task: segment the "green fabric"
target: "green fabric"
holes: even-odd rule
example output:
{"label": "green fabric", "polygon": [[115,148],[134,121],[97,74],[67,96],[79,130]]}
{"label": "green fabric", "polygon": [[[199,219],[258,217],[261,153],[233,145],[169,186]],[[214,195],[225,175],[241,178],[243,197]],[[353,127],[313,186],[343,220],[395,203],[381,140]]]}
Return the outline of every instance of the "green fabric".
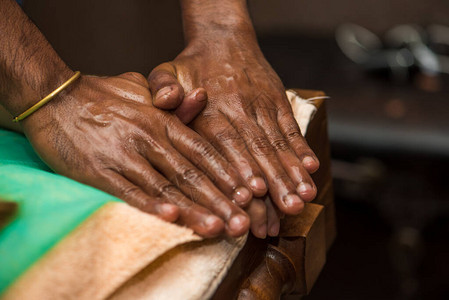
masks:
{"label": "green fabric", "polygon": [[25,271],[43,255],[99,208],[110,201],[121,201],[110,195],[62,176],[52,173],[34,152],[24,136],[10,131],[0,129],[0,199],[18,203],[19,207],[18,211],[10,223],[0,231],[0,295]]}

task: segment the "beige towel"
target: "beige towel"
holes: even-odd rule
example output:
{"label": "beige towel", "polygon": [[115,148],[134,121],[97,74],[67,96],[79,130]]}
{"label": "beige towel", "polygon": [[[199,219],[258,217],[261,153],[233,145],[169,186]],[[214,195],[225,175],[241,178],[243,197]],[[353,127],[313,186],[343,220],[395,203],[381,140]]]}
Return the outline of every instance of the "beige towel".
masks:
{"label": "beige towel", "polygon": [[[168,223],[122,203],[110,203],[103,207],[49,252],[19,279],[4,295],[4,299],[116,299],[207,299],[211,297],[246,241],[246,236],[236,239],[221,239],[204,240],[187,228]],[[308,101],[300,98],[294,91],[288,90],[287,94],[302,132],[305,134],[309,122],[316,110],[315,106]]]}

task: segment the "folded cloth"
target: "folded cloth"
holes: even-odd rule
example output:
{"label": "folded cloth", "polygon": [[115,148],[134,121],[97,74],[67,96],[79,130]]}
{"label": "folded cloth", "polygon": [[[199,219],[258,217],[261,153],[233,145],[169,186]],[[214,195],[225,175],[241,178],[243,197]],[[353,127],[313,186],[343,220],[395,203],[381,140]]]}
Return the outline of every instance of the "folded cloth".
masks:
{"label": "folded cloth", "polygon": [[[246,241],[246,236],[237,239],[225,238],[203,240],[190,229],[166,222],[131,207],[114,197],[98,190],[53,173],[36,155],[23,135],[0,129],[0,199],[19,203],[18,214],[0,231],[0,298],[5,299],[206,299],[212,295]],[[314,105],[302,99],[292,91],[287,93],[303,132],[316,109]]]}

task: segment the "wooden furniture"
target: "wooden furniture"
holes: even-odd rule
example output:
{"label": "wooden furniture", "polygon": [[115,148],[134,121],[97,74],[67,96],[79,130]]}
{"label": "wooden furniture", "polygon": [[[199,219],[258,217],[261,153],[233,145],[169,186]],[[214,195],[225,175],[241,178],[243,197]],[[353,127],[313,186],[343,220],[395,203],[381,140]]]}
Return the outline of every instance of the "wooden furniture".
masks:
{"label": "wooden furniture", "polygon": [[[314,100],[314,105],[319,109],[311,121],[306,134],[307,141],[318,157],[321,164],[320,169],[312,176],[318,189],[317,198],[311,203],[307,203],[301,215],[285,217],[281,222],[281,230],[278,238],[257,239],[250,235],[246,244],[232,266],[224,280],[217,290],[213,298],[214,300],[229,299],[278,299],[283,295],[294,294],[300,296],[308,294],[316,280],[326,261],[326,255],[336,236],[335,212],[330,164],[330,154],[329,141],[327,133],[327,120],[324,100]],[[296,90],[301,97],[305,99],[325,95],[318,91]]]}

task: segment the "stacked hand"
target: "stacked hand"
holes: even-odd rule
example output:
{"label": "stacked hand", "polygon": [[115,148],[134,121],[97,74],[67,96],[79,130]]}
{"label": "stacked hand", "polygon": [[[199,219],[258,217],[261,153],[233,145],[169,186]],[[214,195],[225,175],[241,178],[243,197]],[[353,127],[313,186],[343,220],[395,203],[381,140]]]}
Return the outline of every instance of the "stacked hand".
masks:
{"label": "stacked hand", "polygon": [[240,40],[234,36],[230,40],[193,41],[175,60],[160,65],[154,69],[148,77],[154,106],[164,109],[175,109],[176,114],[181,118],[187,113],[189,121],[195,108],[183,99],[183,95],[201,87],[207,91],[208,99],[206,107],[190,125],[197,132],[212,144],[239,172],[251,189],[255,197],[249,204],[244,203],[251,220],[251,230],[257,237],[276,236],[279,230],[279,216],[286,214],[298,214],[302,209],[305,202],[310,201],[316,196],[316,189],[309,174],[317,170],[319,166],[319,162],[302,136],[295,120],[282,83],[265,59],[256,44],[244,39]]}
{"label": "stacked hand", "polygon": [[[224,230],[229,236],[240,236],[248,230],[249,220],[244,212],[231,201],[245,205],[252,196],[245,183],[234,169],[214,148],[201,137],[183,124],[177,117],[172,114],[153,107],[147,81],[142,75],[135,73],[126,73],[118,76],[105,78],[90,76],[83,76],[74,84],[55,99],[23,121],[24,130],[36,151],[49,166],[58,173],[106,191],[145,211],[159,216],[168,221],[177,221],[190,227],[203,236],[216,236]],[[190,107],[201,106],[206,99],[205,91],[197,88],[183,98]]]}
{"label": "stacked hand", "polygon": [[[188,46],[177,58],[154,69],[147,79],[135,72],[112,77],[83,76],[54,99],[21,122],[25,133],[40,156],[56,172],[110,193],[145,211],[156,215],[168,221],[184,224],[204,236],[216,236],[224,232],[230,236],[240,236],[250,229],[257,237],[274,236],[279,233],[279,218],[284,214],[298,214],[306,202],[315,198],[316,189],[309,174],[319,168],[319,162],[302,137],[285,94],[283,85],[263,56],[258,46],[244,0],[181,0],[185,36]],[[0,31],[7,33],[0,36],[0,103],[13,115],[19,114],[52,91],[73,75],[36,27],[28,19],[14,0],[0,0]],[[190,123],[191,129],[182,123]]]}

